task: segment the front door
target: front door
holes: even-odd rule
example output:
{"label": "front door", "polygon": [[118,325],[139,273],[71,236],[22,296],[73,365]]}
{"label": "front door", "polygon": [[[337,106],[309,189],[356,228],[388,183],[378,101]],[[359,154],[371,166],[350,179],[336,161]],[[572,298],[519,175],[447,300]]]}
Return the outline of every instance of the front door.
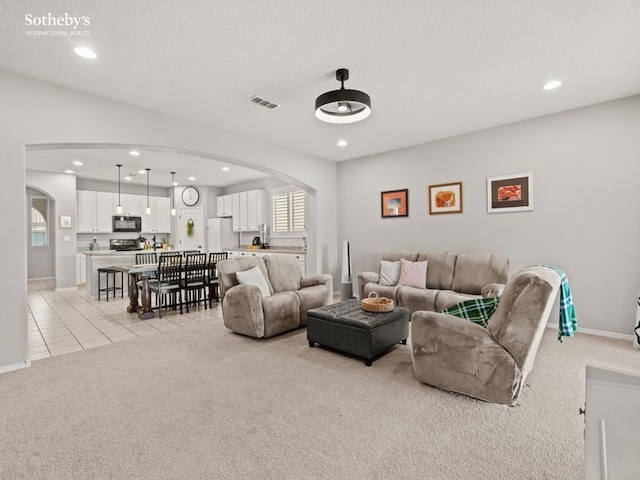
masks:
{"label": "front door", "polygon": [[206,223],[204,219],[203,207],[191,207],[189,208],[178,208],[178,243],[177,248],[180,250],[196,250],[205,251],[205,245]]}

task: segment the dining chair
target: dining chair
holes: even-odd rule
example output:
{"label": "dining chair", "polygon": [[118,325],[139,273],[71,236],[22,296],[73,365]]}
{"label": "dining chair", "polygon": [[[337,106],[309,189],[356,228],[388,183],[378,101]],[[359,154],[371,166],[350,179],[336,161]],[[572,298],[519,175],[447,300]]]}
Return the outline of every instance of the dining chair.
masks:
{"label": "dining chair", "polygon": [[197,305],[202,301],[207,308],[206,284],[205,280],[207,272],[207,257],[206,253],[191,253],[186,255],[184,273],[182,277],[182,284],[181,288],[184,292],[184,299],[187,313],[189,313],[189,305],[192,303]]}
{"label": "dining chair", "polygon": [[200,250],[185,250],[181,252],[182,254],[185,258],[186,260],[187,255],[194,254],[199,254],[201,253]]}
{"label": "dining chair", "polygon": [[207,295],[210,309],[212,306],[213,300],[219,301],[219,283],[217,269],[217,262],[228,259],[228,252],[210,252],[209,255],[207,265],[207,274],[205,279],[207,290]]}
{"label": "dining chair", "polygon": [[[149,280],[149,287],[150,291],[156,294],[156,304],[158,308],[159,317],[162,318],[162,308],[168,306],[172,308],[179,307],[181,315],[183,313],[182,306],[182,291],[181,287],[182,267],[182,254],[178,252],[162,252],[159,257],[157,278]],[[170,300],[167,304],[167,296]]]}

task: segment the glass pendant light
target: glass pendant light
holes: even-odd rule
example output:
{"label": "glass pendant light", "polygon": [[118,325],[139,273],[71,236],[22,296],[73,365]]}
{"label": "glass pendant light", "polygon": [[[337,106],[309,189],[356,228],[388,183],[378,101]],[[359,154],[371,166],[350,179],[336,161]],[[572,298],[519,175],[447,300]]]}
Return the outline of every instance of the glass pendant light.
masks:
{"label": "glass pendant light", "polygon": [[170,172],[172,176],[172,183],[171,202],[171,215],[174,216],[176,215],[175,200],[175,172],[171,171],[173,172]]}
{"label": "glass pendant light", "polygon": [[116,206],[116,213],[118,214],[122,214],[123,212],[123,208],[121,202],[121,191],[120,174],[122,165],[121,164],[117,164],[118,170],[118,203]]}
{"label": "glass pendant light", "polygon": [[151,213],[151,209],[149,201],[149,186],[150,168],[145,168],[147,177],[147,205],[145,209],[145,213],[146,215],[150,215]]}

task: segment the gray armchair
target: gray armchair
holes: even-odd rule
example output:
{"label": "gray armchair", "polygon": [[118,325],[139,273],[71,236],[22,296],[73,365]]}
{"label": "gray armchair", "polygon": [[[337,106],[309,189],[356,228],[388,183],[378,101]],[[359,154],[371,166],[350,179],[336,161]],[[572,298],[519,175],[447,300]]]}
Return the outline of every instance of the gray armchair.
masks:
{"label": "gray armchair", "polygon": [[533,367],[538,348],[561,282],[560,277],[552,268],[533,266],[520,270],[506,284],[497,309],[486,328],[457,317],[434,312],[420,311],[413,313],[411,322],[412,362],[416,378],[424,383],[491,402],[512,405],[517,401],[525,381]]}
{"label": "gray armchair", "polygon": [[[217,265],[224,324],[228,328],[237,333],[259,338],[268,337],[306,325],[307,310],[332,303],[333,295],[332,275],[322,274],[303,278],[296,255],[274,254],[267,254],[262,257],[242,257],[220,261]],[[236,273],[248,270],[257,266],[266,280],[269,296],[264,296],[258,286],[239,283]]]}

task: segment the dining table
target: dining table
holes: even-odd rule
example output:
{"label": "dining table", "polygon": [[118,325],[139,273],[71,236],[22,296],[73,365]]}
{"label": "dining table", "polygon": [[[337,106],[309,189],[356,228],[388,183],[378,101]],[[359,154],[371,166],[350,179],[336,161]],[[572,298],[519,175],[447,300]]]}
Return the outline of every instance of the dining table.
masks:
{"label": "dining table", "polygon": [[[150,263],[146,264],[124,265],[115,265],[110,268],[128,274],[129,281],[129,285],[128,289],[130,302],[127,308],[128,313],[138,313],[138,317],[142,320],[154,318],[155,314],[151,306],[151,293],[149,287],[149,280],[158,270],[158,263]],[[138,279],[142,279],[140,298],[140,305],[138,302]]]}

